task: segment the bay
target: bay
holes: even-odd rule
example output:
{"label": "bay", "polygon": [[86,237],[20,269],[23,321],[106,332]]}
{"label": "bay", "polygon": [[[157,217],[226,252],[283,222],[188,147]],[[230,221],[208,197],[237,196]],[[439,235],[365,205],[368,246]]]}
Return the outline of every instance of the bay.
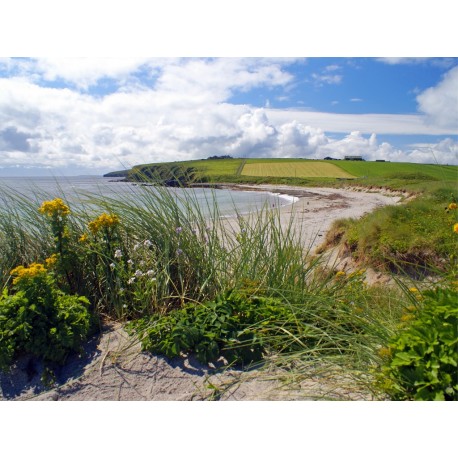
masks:
{"label": "bay", "polygon": [[[5,203],[10,195],[18,194],[29,200],[38,202],[59,197],[63,199],[73,208],[88,204],[91,195],[140,205],[142,192],[158,192],[152,187],[143,188],[137,184],[124,182],[99,176],[77,176],[73,177],[0,177],[0,195]],[[252,212],[267,206],[271,207],[289,205],[295,201],[294,197],[258,191],[241,191],[225,189],[191,188],[193,189],[167,188],[172,195],[177,197],[177,201],[191,199],[199,205],[204,216],[209,215],[214,204],[218,205],[220,216],[228,216]]]}

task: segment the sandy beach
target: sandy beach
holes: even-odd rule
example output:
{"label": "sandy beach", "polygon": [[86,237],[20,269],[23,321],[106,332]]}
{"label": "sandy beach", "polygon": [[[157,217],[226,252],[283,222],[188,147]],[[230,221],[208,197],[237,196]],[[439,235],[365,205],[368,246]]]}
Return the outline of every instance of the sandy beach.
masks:
{"label": "sandy beach", "polygon": [[[400,193],[359,188],[344,189],[332,188],[308,188],[283,185],[226,185],[229,189],[252,191],[264,191],[282,195],[292,196],[298,199],[294,203],[280,207],[280,223],[284,229],[292,222],[300,234],[305,250],[309,249],[311,253],[323,242],[324,237],[334,221],[341,218],[359,218],[379,207],[396,204],[405,196]],[[226,224],[235,230],[239,229],[237,218],[226,218]]]}
{"label": "sandy beach", "polygon": [[[233,370],[218,374],[217,367],[202,365],[192,358],[170,360],[141,352],[140,344],[129,337],[118,323],[109,323],[101,335],[86,344],[84,356],[72,356],[65,366],[56,371],[56,385],[51,389],[46,389],[40,381],[40,367],[33,361],[25,357],[18,362],[10,374],[0,373],[0,400],[90,400],[202,400],[206,399],[235,400],[348,399],[371,399],[369,393],[356,393],[342,380],[335,381],[312,378],[299,384],[292,389],[280,389],[280,378],[268,371],[254,370],[249,371]],[[297,202],[280,208],[280,220],[283,227],[289,225],[292,217],[307,248],[313,250],[322,242],[333,221],[339,218],[358,218],[379,207],[398,203],[405,196],[393,193],[359,189],[307,188],[276,185],[237,186],[228,184],[231,189],[264,191],[298,197]],[[235,229],[239,226],[237,218],[227,218],[224,223]]]}

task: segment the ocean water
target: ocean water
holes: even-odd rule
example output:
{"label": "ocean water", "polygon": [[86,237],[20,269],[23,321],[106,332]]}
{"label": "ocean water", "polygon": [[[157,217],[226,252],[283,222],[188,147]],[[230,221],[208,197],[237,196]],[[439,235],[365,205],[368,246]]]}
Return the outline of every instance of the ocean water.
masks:
{"label": "ocean water", "polygon": [[[110,178],[95,176],[78,176],[76,177],[49,177],[6,178],[0,177],[0,195],[4,203],[9,194],[19,194],[32,201],[39,200],[53,199],[59,197],[63,199],[73,208],[83,204],[87,205],[90,200],[90,195],[119,200],[133,204],[140,204],[142,192],[156,192],[153,187],[144,187],[131,183],[127,183]],[[214,202],[218,205],[220,216],[228,216],[252,212],[267,206],[271,207],[289,205],[295,201],[295,197],[264,192],[227,190],[196,188],[190,190],[174,188],[167,188],[172,195],[177,197],[177,201],[191,199],[199,204],[204,215],[209,214]]]}

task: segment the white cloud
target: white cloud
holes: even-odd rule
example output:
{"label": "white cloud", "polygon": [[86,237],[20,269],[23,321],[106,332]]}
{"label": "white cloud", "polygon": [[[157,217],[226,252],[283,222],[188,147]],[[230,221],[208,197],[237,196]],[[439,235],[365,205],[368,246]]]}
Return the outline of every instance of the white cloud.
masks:
{"label": "white cloud", "polygon": [[310,126],[306,126],[295,121],[281,125],[279,129],[278,141],[279,145],[277,148],[280,157],[299,157],[320,158],[319,152],[321,147],[330,141],[321,129],[314,128]]}
{"label": "white cloud", "polygon": [[[294,78],[281,68],[284,59],[164,59],[160,70],[156,69],[156,79],[154,88],[127,83],[126,89],[101,97],[82,93],[77,90],[43,87],[37,84],[38,80],[67,79],[79,88],[96,83],[100,78],[128,76],[139,65],[154,67],[157,63],[138,60],[109,60],[110,65],[101,64],[97,59],[82,60],[54,59],[49,61],[9,60],[6,65],[20,67],[15,77],[0,80],[0,167],[22,165],[76,167],[95,171],[105,171],[144,162],[186,159],[217,153],[221,150],[240,151],[263,150],[263,134],[267,135],[265,149],[267,153],[268,135],[272,128],[259,120],[261,115],[244,106],[227,104],[225,100],[236,90],[245,91],[256,86],[274,86],[288,84]],[[33,75],[26,78],[27,71]]]}
{"label": "white cloud", "polygon": [[272,86],[285,85],[293,80],[293,76],[283,70],[280,65],[283,61],[264,59],[224,59],[196,60],[192,59],[164,67],[161,75],[158,80],[156,89],[173,97],[184,97],[193,98],[200,102],[204,101],[221,102],[227,100],[234,90],[246,91],[256,86]]}
{"label": "white cloud", "polygon": [[34,61],[34,69],[44,80],[53,81],[60,79],[73,83],[78,87],[87,89],[88,87],[96,84],[100,79],[105,78],[117,79],[122,81],[142,66],[145,65],[150,68],[154,68],[155,62],[150,59],[124,59],[102,58],[39,58]]}
{"label": "white cloud", "polygon": [[381,62],[391,65],[420,65],[418,64],[426,65],[424,64],[431,65],[436,67],[445,68],[449,68],[454,65],[454,58],[446,57],[382,57],[375,59]]}
{"label": "white cloud", "polygon": [[44,81],[51,82],[62,80],[80,89],[87,89],[98,84],[103,78],[116,79],[118,85],[125,83],[133,84],[135,80],[135,73],[142,70],[151,76],[158,77],[157,89],[163,91],[172,91],[184,95],[189,89],[193,92],[215,91],[217,97],[225,98],[232,87],[241,90],[247,90],[254,86],[264,84],[269,86],[283,85],[291,81],[293,77],[282,69],[282,64],[295,61],[299,59],[276,58],[226,58],[222,59],[162,58],[44,58],[22,59],[0,59],[0,67],[17,76],[25,77],[34,82]]}
{"label": "white cloud", "polygon": [[321,73],[312,73],[311,77],[316,86],[320,87],[326,84],[332,85],[336,83],[336,85],[341,83],[343,79],[343,75],[334,72],[341,70],[341,66],[337,65],[327,65]]}
{"label": "white cloud", "polygon": [[442,80],[437,86],[429,88],[417,96],[420,111],[426,114],[428,120],[431,124],[447,128],[453,129],[456,135],[458,132],[458,67],[457,65],[445,74]]}
{"label": "white cloud", "polygon": [[237,122],[238,132],[237,136],[227,147],[231,154],[235,156],[244,156],[248,157],[253,156],[261,157],[266,156],[270,156],[275,152],[278,133],[275,127],[270,124],[263,109],[257,109],[256,110],[247,112],[240,117]]}
{"label": "white cloud", "polygon": [[341,68],[341,66],[337,65],[330,65],[325,67],[325,70],[330,72],[334,71],[342,69]]}
{"label": "white cloud", "polygon": [[324,146],[318,148],[317,155],[320,157],[330,156],[338,159],[342,159],[347,155],[361,155],[365,160],[374,161],[380,159],[388,161],[397,162],[434,163],[445,164],[458,164],[458,142],[450,138],[445,139],[437,143],[433,143],[422,145],[413,145],[412,149],[401,150],[386,142],[379,143],[375,133],[368,137],[364,137],[361,132],[354,131],[340,140],[330,141]]}
{"label": "white cloud", "polygon": [[54,82],[60,80],[71,84],[80,89],[86,90],[91,86],[95,85],[103,78],[116,79],[118,85],[122,85],[124,81],[128,80],[137,70],[144,67],[148,72],[153,73],[162,64],[168,60],[164,59],[130,58],[92,58],[45,58],[23,59],[5,59],[0,62],[0,71],[2,67],[12,74],[26,78],[30,81],[37,82]]}
{"label": "white cloud", "polygon": [[334,74],[320,74],[314,73],[313,72],[312,77],[315,83],[320,86],[320,85],[327,84],[340,84],[343,78],[343,76],[342,75]]}
{"label": "white cloud", "polygon": [[276,123],[284,123],[289,122],[293,119],[303,124],[322,129],[327,132],[346,133],[356,130],[366,134],[376,133],[379,134],[394,134],[407,135],[411,134],[438,135],[454,135],[456,130],[453,126],[449,127],[434,125],[428,123],[425,115],[386,114],[347,114],[333,113],[309,111],[297,109],[268,109],[268,117]]}
{"label": "white cloud", "polygon": [[449,137],[437,143],[423,144],[412,145],[412,150],[410,150],[409,155],[413,162],[428,163],[453,164],[458,164],[458,142]]}
{"label": "white cloud", "polygon": [[[438,144],[418,145],[404,152],[387,143],[378,144],[376,133],[423,134],[450,134],[454,129],[426,123],[424,115],[348,115],[295,110],[255,109],[249,106],[227,103],[228,98],[235,92],[262,86],[284,86],[290,84],[293,77],[282,69],[282,62],[275,59],[164,59],[160,65],[154,61],[134,60],[101,68],[95,59],[78,69],[62,60],[45,66],[50,71],[39,74],[40,61],[21,61],[3,64],[20,66],[13,77],[0,79],[0,168],[10,167],[65,168],[72,173],[102,173],[132,166],[138,163],[184,160],[219,154],[230,154],[234,156],[323,158],[328,155],[342,157],[347,154],[362,154],[368,159],[405,160],[432,162],[435,154],[440,163],[456,163],[456,142],[449,139]],[[105,96],[94,96],[77,89],[94,84],[104,77],[125,78],[125,88]],[[132,68],[138,69],[138,65],[155,76],[149,87],[132,81]],[[37,83],[46,78],[67,79],[73,81],[75,89],[43,87]],[[443,83],[435,88],[434,99],[438,100],[451,90],[447,75]],[[329,132],[345,134],[341,139],[330,138]],[[27,65],[33,65],[32,76],[27,77]]]}
{"label": "white cloud", "polygon": [[378,61],[388,64],[392,65],[407,64],[414,64],[426,62],[429,58],[425,57],[380,57],[382,58],[377,58]]}

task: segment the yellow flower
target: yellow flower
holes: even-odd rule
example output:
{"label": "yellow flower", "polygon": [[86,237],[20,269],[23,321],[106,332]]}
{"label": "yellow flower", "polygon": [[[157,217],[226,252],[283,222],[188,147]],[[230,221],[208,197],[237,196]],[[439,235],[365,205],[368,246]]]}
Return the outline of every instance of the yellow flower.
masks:
{"label": "yellow flower", "polygon": [[98,233],[101,229],[113,227],[119,224],[119,219],[117,215],[104,213],[93,221],[88,224],[89,229],[94,235]]}
{"label": "yellow flower", "polygon": [[336,273],[336,277],[339,277],[344,276],[347,274],[343,271],[339,271]]}
{"label": "yellow flower", "polygon": [[70,210],[68,206],[64,203],[62,199],[58,198],[50,201],[44,201],[40,207],[39,212],[46,215],[50,217],[55,216],[66,216],[70,214]]}
{"label": "yellow flower", "polygon": [[451,210],[457,209],[457,204],[454,202],[453,202],[449,204],[448,208]]}
{"label": "yellow flower", "polygon": [[54,254],[52,255],[46,259],[45,258],[45,263],[48,268],[52,268],[57,262],[57,256],[58,255]]}
{"label": "yellow flower", "polygon": [[29,267],[19,266],[15,268],[11,271],[10,274],[17,277],[13,280],[13,284],[17,284],[21,279],[28,278],[32,278],[37,276],[41,274],[46,274],[46,269],[43,264],[36,263],[32,263]]}
{"label": "yellow flower", "polygon": [[409,287],[409,291],[413,293],[418,292],[418,289],[414,287],[410,288]]}
{"label": "yellow flower", "polygon": [[453,227],[453,231],[456,233],[458,233],[458,223],[455,223]]}
{"label": "yellow flower", "polygon": [[89,236],[85,233],[83,233],[79,239],[79,242],[83,243],[87,241],[88,237]]}

